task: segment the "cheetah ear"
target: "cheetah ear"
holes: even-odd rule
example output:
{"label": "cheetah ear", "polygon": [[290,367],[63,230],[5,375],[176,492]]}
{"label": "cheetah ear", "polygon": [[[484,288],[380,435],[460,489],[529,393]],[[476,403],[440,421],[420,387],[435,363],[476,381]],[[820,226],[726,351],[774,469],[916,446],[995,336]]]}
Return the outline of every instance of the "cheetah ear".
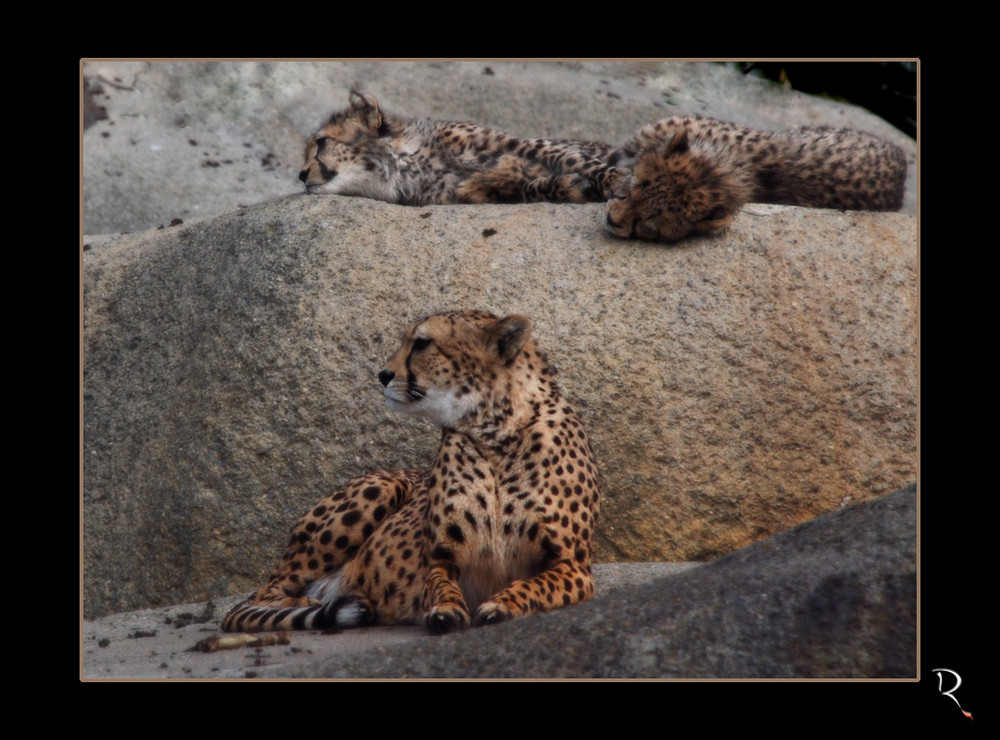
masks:
{"label": "cheetah ear", "polygon": [[511,362],[518,354],[530,336],[531,321],[528,317],[521,315],[511,315],[498,321],[489,331],[489,345],[491,349],[495,348],[496,353],[505,364]]}
{"label": "cheetah ear", "polygon": [[677,130],[666,145],[663,156],[666,157],[674,153],[684,153],[688,151],[690,147],[687,129],[682,128]]}
{"label": "cheetah ear", "polygon": [[351,111],[360,121],[365,128],[377,135],[383,122],[382,115],[377,101],[372,95],[365,95],[353,89],[350,93],[350,103]]}

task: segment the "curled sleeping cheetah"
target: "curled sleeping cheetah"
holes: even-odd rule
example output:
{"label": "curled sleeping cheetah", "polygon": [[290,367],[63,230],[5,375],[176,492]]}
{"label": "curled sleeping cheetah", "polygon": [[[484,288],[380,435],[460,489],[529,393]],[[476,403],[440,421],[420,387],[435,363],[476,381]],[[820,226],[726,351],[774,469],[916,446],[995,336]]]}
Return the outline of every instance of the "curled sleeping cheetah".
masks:
{"label": "curled sleeping cheetah", "polygon": [[848,129],[804,128],[768,133],[709,118],[673,117],[646,126],[606,159],[613,165],[631,170],[605,206],[604,227],[615,236],[667,241],[676,241],[692,233],[710,233],[727,226],[743,203],[758,202],[828,208],[870,210],[898,210],[902,205],[907,162],[901,148],[863,132]]}
{"label": "curled sleeping cheetah", "polygon": [[356,478],[313,507],[295,526],[285,552],[266,584],[223,619],[226,632],[344,627],[373,623],[421,623],[435,634],[578,603],[592,597],[591,545],[599,507],[597,472],[587,437],[574,411],[561,396],[548,363],[530,338],[530,320],[518,314],[501,319],[483,311],[439,314],[416,322],[406,333],[398,350],[378,376],[391,409],[428,418],[442,427],[441,445],[431,469],[382,472]]}
{"label": "curled sleeping cheetah", "polygon": [[381,110],[374,97],[351,91],[349,109],[333,114],[326,125],[309,140],[299,178],[309,191],[366,197],[406,205],[519,202],[571,202],[606,201],[625,173],[601,161],[613,148],[608,144],[574,140],[522,139],[469,122],[418,120],[393,116]]}

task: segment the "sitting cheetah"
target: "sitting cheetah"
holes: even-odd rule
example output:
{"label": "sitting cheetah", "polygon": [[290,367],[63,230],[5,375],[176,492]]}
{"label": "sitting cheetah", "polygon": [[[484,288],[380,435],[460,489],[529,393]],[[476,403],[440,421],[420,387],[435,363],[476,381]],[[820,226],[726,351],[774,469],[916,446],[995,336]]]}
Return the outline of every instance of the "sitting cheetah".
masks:
{"label": "sitting cheetah", "polygon": [[310,193],[322,192],[371,198],[406,205],[452,204],[461,203],[572,202],[606,201],[625,173],[601,161],[613,148],[608,144],[574,140],[522,139],[472,123],[407,119],[383,113],[374,97],[351,91],[349,109],[336,113],[307,143],[304,162],[299,177]]}
{"label": "sitting cheetah", "polygon": [[632,170],[605,206],[604,227],[615,236],[674,242],[692,233],[710,233],[727,226],[743,203],[757,202],[841,209],[898,210],[902,205],[907,162],[901,148],[863,132],[846,129],[801,128],[769,134],[726,122],[707,118],[673,117],[643,127],[633,138],[606,158],[611,165]]}
{"label": "sitting cheetah", "polygon": [[592,597],[591,546],[599,505],[597,473],[588,440],[575,412],[561,396],[548,363],[530,338],[530,320],[517,314],[501,319],[481,311],[439,314],[417,322],[405,333],[401,346],[379,375],[390,409],[428,418],[442,427],[442,441],[432,467],[426,471],[400,470],[370,474],[351,481],[312,508],[293,528],[291,539],[270,580],[247,601],[234,608],[222,621],[224,631],[315,629],[373,624],[422,623],[432,634],[489,623],[581,602]]}

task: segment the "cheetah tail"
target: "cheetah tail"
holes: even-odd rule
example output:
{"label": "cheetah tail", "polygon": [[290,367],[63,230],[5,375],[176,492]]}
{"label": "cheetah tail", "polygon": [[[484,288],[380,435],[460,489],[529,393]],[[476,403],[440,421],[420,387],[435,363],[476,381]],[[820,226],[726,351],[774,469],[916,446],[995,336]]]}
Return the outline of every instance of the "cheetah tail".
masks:
{"label": "cheetah tail", "polygon": [[223,620],[221,626],[224,632],[256,632],[290,630],[324,630],[332,628],[348,628],[361,626],[372,622],[374,617],[364,600],[352,595],[341,595],[330,602],[302,607],[279,607],[243,602],[230,611]]}

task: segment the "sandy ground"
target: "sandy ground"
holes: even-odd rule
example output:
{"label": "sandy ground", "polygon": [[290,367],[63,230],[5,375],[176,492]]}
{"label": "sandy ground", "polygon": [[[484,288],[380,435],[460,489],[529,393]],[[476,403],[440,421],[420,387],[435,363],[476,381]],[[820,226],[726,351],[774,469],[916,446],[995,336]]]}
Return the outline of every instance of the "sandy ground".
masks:
{"label": "sandy ground", "polygon": [[[265,678],[276,669],[285,669],[293,663],[300,675],[309,675],[310,666],[328,661],[335,656],[413,640],[436,639],[415,626],[371,627],[326,634],[318,632],[291,632],[287,644],[254,645],[208,652],[202,646],[222,635],[218,627],[221,617],[243,597],[230,597],[206,603],[171,606],[118,614],[82,623],[80,676],[83,680],[178,679],[220,679],[227,680]],[[594,567],[599,599],[610,598],[614,591],[692,567],[692,563],[639,563],[635,564],[600,564]]]}

